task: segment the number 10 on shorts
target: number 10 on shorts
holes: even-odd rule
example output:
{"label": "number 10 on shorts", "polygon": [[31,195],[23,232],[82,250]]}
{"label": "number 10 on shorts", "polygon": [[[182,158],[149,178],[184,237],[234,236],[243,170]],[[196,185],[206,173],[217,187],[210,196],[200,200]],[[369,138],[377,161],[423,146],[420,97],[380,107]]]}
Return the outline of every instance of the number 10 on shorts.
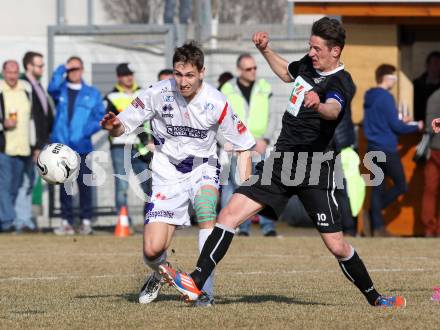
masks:
{"label": "number 10 on shorts", "polygon": [[317,213],[318,222],[325,222],[326,220],[326,214],[324,213]]}

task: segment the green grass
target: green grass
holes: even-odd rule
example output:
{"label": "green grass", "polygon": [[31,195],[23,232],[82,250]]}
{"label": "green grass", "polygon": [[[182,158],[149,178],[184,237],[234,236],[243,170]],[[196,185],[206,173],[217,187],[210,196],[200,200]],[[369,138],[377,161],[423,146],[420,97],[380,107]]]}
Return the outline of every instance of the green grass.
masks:
{"label": "green grass", "polygon": [[[403,294],[407,299],[407,308],[391,310],[370,307],[355,287],[343,276],[335,259],[328,254],[317,235],[296,237],[292,228],[285,228],[285,238],[264,238],[258,235],[235,239],[229,252],[218,268],[216,280],[216,305],[212,308],[193,308],[183,305],[173,288],[164,287],[157,301],[148,305],[137,304],[137,293],[146,274],[141,255],[142,238],[138,235],[125,239],[117,239],[109,235],[69,238],[50,235],[0,235],[0,328],[114,328],[184,328],[248,328],[341,329],[438,328],[440,305],[429,301],[433,286],[440,284],[440,239],[369,238],[350,239],[369,269],[378,291],[389,294]],[[169,258],[172,263],[186,270],[193,269],[197,256],[195,231],[176,236],[172,246],[176,252]]]}

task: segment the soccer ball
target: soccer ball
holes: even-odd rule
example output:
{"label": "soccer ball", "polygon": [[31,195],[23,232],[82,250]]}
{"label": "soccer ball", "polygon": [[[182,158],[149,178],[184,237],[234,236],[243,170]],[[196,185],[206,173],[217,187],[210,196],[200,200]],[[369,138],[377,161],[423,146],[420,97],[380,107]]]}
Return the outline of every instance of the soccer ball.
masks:
{"label": "soccer ball", "polygon": [[80,157],[76,152],[66,145],[59,143],[53,143],[45,146],[38,156],[37,163],[38,171],[41,177],[47,182],[51,184],[60,184],[72,179],[76,179],[80,164]]}

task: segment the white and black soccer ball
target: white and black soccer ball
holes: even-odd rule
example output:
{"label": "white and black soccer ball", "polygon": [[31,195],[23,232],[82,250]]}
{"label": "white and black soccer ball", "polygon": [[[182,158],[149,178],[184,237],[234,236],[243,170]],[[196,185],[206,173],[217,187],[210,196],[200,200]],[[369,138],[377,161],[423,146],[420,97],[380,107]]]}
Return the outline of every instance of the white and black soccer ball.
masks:
{"label": "white and black soccer ball", "polygon": [[37,163],[38,171],[41,177],[47,182],[51,184],[60,184],[70,180],[71,179],[75,179],[79,170],[80,164],[80,157],[76,152],[66,145],[59,143],[53,143],[45,146],[38,156]]}

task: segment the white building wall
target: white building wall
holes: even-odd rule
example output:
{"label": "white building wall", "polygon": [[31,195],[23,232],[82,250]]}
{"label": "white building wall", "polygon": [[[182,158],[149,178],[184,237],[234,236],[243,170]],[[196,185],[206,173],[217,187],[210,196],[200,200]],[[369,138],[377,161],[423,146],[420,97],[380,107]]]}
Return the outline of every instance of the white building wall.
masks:
{"label": "white building wall", "polygon": [[[12,1],[6,0],[1,0],[0,20],[1,24],[0,37],[11,37],[18,36],[23,38],[34,37],[45,37],[47,32],[47,25],[56,25],[56,10],[57,0],[16,0]],[[65,0],[65,12],[66,24],[72,25],[87,24],[87,0]],[[115,24],[116,22],[108,18],[104,12],[101,0],[94,0],[94,16],[93,18],[94,24],[100,25],[107,24]]]}

